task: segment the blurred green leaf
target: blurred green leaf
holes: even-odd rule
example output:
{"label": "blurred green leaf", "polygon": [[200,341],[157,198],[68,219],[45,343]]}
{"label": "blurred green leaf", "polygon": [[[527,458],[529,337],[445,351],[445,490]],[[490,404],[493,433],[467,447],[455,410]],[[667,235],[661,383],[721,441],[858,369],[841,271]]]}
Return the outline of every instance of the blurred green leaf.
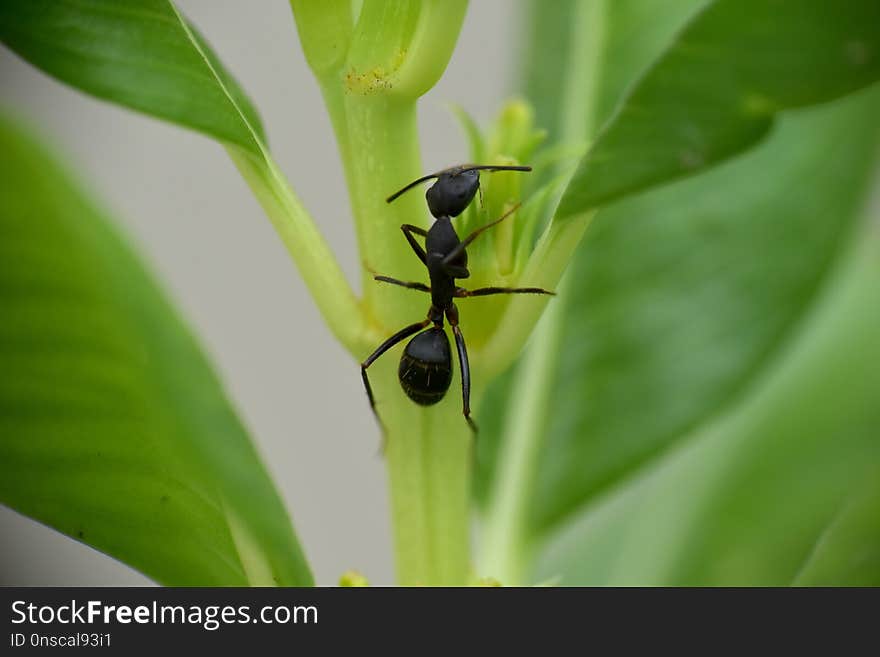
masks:
{"label": "blurred green leaf", "polygon": [[216,378],[194,340],[140,264],[96,208],[44,150],[5,120],[0,121],[0,309],[0,502],[123,561],[161,583],[171,585],[311,584],[312,579],[281,501]]}
{"label": "blurred green leaf", "polygon": [[775,134],[756,151],[703,175],[620,202],[599,214],[571,266],[572,294],[563,328],[560,368],[550,388],[558,390],[550,414],[532,514],[534,526],[546,529],[700,425],[735,402],[793,335],[813,303],[854,224],[871,181],[878,140],[879,92],[875,90],[782,120]]}
{"label": "blurred green leaf", "polygon": [[[786,113],[768,140],[756,150],[703,175],[618,201],[598,214],[571,266],[558,362],[550,379],[530,382],[552,393],[540,422],[536,485],[524,480],[531,508],[522,540],[541,565],[534,581],[561,576],[564,583],[790,583],[834,513],[859,484],[859,472],[876,465],[877,416],[864,413],[855,420],[840,411],[880,407],[872,377],[863,377],[851,406],[815,393],[805,423],[787,417],[752,442],[731,429],[722,443],[689,457],[691,446],[723,417],[756,395],[772,364],[793,345],[835,270],[845,265],[842,254],[856,227],[876,164],[880,94],[876,88],[815,109]],[[606,3],[587,0],[580,12],[604,23],[588,37],[598,39],[591,80],[596,94],[586,109],[588,121],[604,121],[632,80],[664,49],[695,6],[669,1],[664,23],[654,14],[663,3]],[[497,438],[516,410],[505,406],[516,371],[494,386],[480,410],[478,493],[484,493],[498,461]],[[844,390],[845,373],[830,365],[853,365],[849,375],[859,377],[864,371],[842,353],[840,362],[825,354],[834,393]],[[530,50],[552,70],[567,70],[545,50],[536,37]],[[865,338],[873,317],[854,314],[852,330]],[[692,112],[688,97],[669,96],[669,111]],[[667,65],[668,53],[643,78],[636,91]],[[724,471],[723,459],[739,443],[739,462]],[[644,115],[662,137],[662,113]],[[690,76],[692,90],[713,89],[711,82]],[[802,455],[789,428],[805,431]],[[802,496],[804,509],[790,509],[789,497]],[[719,52],[708,59],[716,66],[727,65]],[[612,131],[624,115],[617,113],[608,124]],[[721,108],[731,100],[722,95],[715,99]],[[829,472],[814,475],[824,460]],[[724,486],[735,475],[740,486]],[[741,60],[749,50],[728,55]],[[755,416],[739,426],[756,426]],[[552,98],[537,107],[554,108]],[[876,346],[866,342],[866,358]],[[693,31],[706,14],[686,28]]]}
{"label": "blurred green leaf", "polygon": [[681,33],[634,88],[581,163],[561,201],[556,217],[564,219],[647,187],[695,173],[752,146],[767,134],[778,111],[829,101],[880,80],[880,4],[875,0],[853,0],[837,3],[820,0],[714,0]]}
{"label": "blurred green leaf", "polygon": [[[525,14],[521,23],[524,29],[521,41],[526,44],[525,51],[529,54],[520,58],[521,67],[520,73],[524,88],[535,109],[539,125],[548,131],[548,137],[551,142],[559,141],[561,134],[561,115],[558,101],[562,97],[565,76],[561,74],[572,49],[572,32],[569,28],[577,10],[577,3],[573,0],[557,0],[548,3],[533,0],[525,4]],[[545,46],[550,43],[554,44],[552,48]]]}
{"label": "blurred green leaf", "polygon": [[869,481],[865,489],[853,494],[843,505],[820,536],[813,551],[793,582],[801,586],[880,586],[880,476],[875,472],[869,475]]}
{"label": "blurred green leaf", "polygon": [[265,138],[259,118],[250,101],[207,44],[183,18],[170,1],[162,0],[0,0],[0,40],[27,61],[65,83],[93,95],[199,131],[225,142],[238,145],[258,155]]}
{"label": "blurred green leaf", "polygon": [[[841,269],[876,169],[880,90],[873,89],[830,105],[786,117],[770,140],[749,155],[695,178],[618,203],[599,215],[573,266],[574,294],[564,329],[561,367],[551,385],[555,395],[532,510],[532,531],[552,536],[537,577],[561,575],[565,583],[714,584],[789,584],[837,508],[870,469],[880,466],[880,383],[876,379],[880,329],[869,291],[880,283],[873,278],[856,302],[839,311],[829,281]],[[778,361],[797,345],[805,324],[816,323],[819,303],[832,306],[819,317],[841,315],[839,334],[811,346],[815,363],[789,365],[800,374],[778,374],[786,384],[764,391]],[[720,429],[713,427],[730,412],[735,416]]]}
{"label": "blurred green leaf", "polygon": [[478,125],[462,106],[455,104],[451,104],[448,108],[458,122],[462,132],[467,141],[469,149],[469,160],[473,162],[484,162],[486,159],[486,146],[484,137]]}
{"label": "blurred green leaf", "polygon": [[[696,12],[706,0],[555,0],[549,3],[533,0],[527,3],[522,41],[525,45],[521,59],[522,88],[536,112],[536,125],[549,132],[547,142],[552,146],[562,144],[571,147],[572,132],[594,135],[596,126],[606,122],[630,85],[663,51],[686,20]],[[553,169],[538,171],[528,181],[532,189],[540,187],[553,177]]]}
{"label": "blurred green leaf", "polygon": [[[560,574],[565,584],[660,585],[784,585],[813,575],[824,584],[868,584],[876,581],[877,497],[858,498],[868,481],[875,486],[880,458],[880,367],[880,305],[876,304],[880,280],[880,245],[873,220],[851,237],[818,296],[812,311],[729,411],[706,423],[640,474],[583,509],[563,530],[554,535],[541,557],[537,578]],[[853,507],[846,504],[855,495],[858,500]]]}
{"label": "blurred green leaf", "polygon": [[[705,0],[627,0],[567,0],[550,3],[535,0],[529,4],[525,41],[528,45],[524,58],[524,84],[527,98],[534,99],[538,126],[550,126],[555,139],[561,139],[562,122],[586,124],[580,127],[569,125],[570,130],[593,132],[589,123],[600,123],[607,120],[629,86],[668,45],[682,26]],[[478,442],[474,488],[477,499],[485,504],[496,471],[505,419],[514,410],[509,407],[510,387],[516,377],[515,365],[511,375],[502,377],[493,382],[480,406],[481,435]],[[546,71],[565,71],[567,75],[578,75],[570,66],[578,57],[586,59],[594,69],[593,90],[583,109],[588,116],[570,116],[565,104],[562,76],[542,76],[538,74],[538,65]],[[559,32],[579,29],[590,32],[589,37],[599,42],[593,51],[577,54],[570,51],[572,40]],[[560,47],[546,48],[545,44],[553,42]],[[564,142],[551,148],[566,147]],[[577,78],[571,83],[581,84]]]}

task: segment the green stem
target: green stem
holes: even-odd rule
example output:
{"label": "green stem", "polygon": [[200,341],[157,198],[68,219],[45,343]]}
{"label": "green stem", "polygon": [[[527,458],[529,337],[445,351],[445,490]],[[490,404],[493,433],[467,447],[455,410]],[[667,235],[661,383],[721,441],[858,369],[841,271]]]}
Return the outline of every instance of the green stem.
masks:
{"label": "green stem", "polygon": [[[310,0],[291,0],[307,61],[318,79],[340,148],[363,266],[363,308],[373,344],[357,346],[352,352],[359,360],[391,333],[425,316],[425,299],[373,281],[374,272],[408,280],[424,280],[424,268],[412,252],[398,229],[404,223],[427,226],[427,214],[420,194],[407,194],[389,206],[384,199],[422,173],[415,101],[438,81],[455,46],[467,4],[464,0],[402,0],[398,2],[364,1],[354,22],[348,0],[329,0],[326,13]],[[398,579],[404,585],[464,585],[469,578],[469,491],[471,435],[461,415],[460,402],[451,394],[437,406],[421,408],[405,397],[397,381],[395,350],[376,362],[369,371],[379,413],[386,428],[385,453],[388,465]]]}
{"label": "green stem", "polygon": [[[562,283],[551,308],[542,319],[521,366],[509,401],[500,460],[490,496],[482,550],[481,571],[507,584],[521,584],[527,569],[528,547],[528,513],[551,401],[553,379],[556,371],[569,285]],[[605,25],[605,4],[603,0],[579,2],[570,25],[572,46],[568,56],[567,77],[562,90],[560,126],[562,143],[584,142],[595,130],[595,109]],[[561,277],[595,212],[589,212],[560,221],[552,220],[526,267],[522,278],[543,286],[548,278]],[[542,310],[513,300],[485,356],[485,361],[507,367],[504,358],[527,334],[525,327],[531,326],[530,314]]]}
{"label": "green stem", "polygon": [[[388,466],[394,541],[398,583],[402,585],[435,585],[458,586],[468,583],[471,570],[470,558],[469,493],[472,436],[461,414],[460,399],[451,394],[438,405],[426,408],[417,406],[405,398],[396,380],[396,359],[383,361],[378,361],[370,371],[381,417],[386,428],[385,455]],[[459,383],[453,381],[452,390]]]}
{"label": "green stem", "polygon": [[[306,0],[293,0],[292,4],[305,54],[318,80],[337,139],[347,183],[362,262],[363,306],[372,316],[375,337],[413,321],[414,299],[374,282],[372,271],[404,279],[420,279],[425,273],[398,231],[403,222],[427,227],[427,214],[419,194],[409,194],[388,205],[384,199],[421,172],[416,105],[418,97],[433,86],[447,65],[464,17],[467,3],[462,0],[432,0],[395,3],[365,2],[353,32],[344,2],[331,0],[333,21]],[[320,37],[325,31],[331,35],[328,43]]]}
{"label": "green stem", "polygon": [[438,81],[445,69],[454,49],[467,9],[467,0],[423,0],[414,34],[410,43],[408,55],[391,80],[393,93],[397,95],[417,98],[429,91]]}
{"label": "green stem", "polygon": [[[507,369],[514,359],[518,356],[547,305],[563,305],[565,301],[560,302],[560,293],[555,297],[520,295],[512,295],[495,332],[475,361],[483,373],[484,378],[491,379]],[[594,210],[583,214],[570,217],[563,222],[553,221],[538,242],[519,280],[526,281],[531,285],[561,292],[556,289],[584,233],[595,214]],[[539,348],[539,342],[535,340],[532,348]]]}
{"label": "green stem", "polygon": [[505,441],[498,465],[499,477],[488,508],[482,553],[481,575],[493,577],[507,585],[518,585],[523,581],[528,559],[526,540],[526,516],[534,487],[533,465],[538,461],[544,420],[554,391],[550,386],[535,386],[534,381],[548,381],[557,366],[565,299],[566,277],[561,285],[560,296],[539,321],[521,365],[522,371],[515,381],[510,395],[509,412],[504,421],[502,431]]}
{"label": "green stem", "polygon": [[406,280],[421,280],[424,276],[424,268],[411,250],[400,232],[400,224],[409,223],[427,227],[424,204],[419,194],[404,195],[389,205],[384,199],[422,171],[419,149],[415,101],[380,95],[346,95],[344,99],[345,124],[348,142],[344,166],[351,200],[360,252],[363,260],[363,297],[365,307],[382,314],[376,320],[384,330],[396,330],[403,325],[420,319],[425,310],[421,301],[390,287],[376,284],[372,271]]}
{"label": "green stem", "polygon": [[[386,429],[386,447],[398,582],[403,585],[465,585],[469,571],[469,506],[468,501],[470,466],[467,428],[452,395],[438,406],[425,409],[415,405],[401,392],[397,379],[395,355],[389,354],[370,370],[379,410]],[[407,195],[389,206],[384,199],[420,171],[415,102],[397,97],[345,94],[342,106],[344,118],[335,120],[356,222],[358,240],[364,260],[364,308],[379,310],[373,318],[377,343],[392,332],[425,316],[424,300],[372,281],[373,271],[408,280],[423,280],[424,270],[398,231],[402,223],[421,224],[425,213],[419,194]]]}
{"label": "green stem", "polygon": [[335,336],[346,348],[355,353],[362,352],[371,337],[366,316],[348,284],[331,250],[309,215],[285,179],[267,153],[261,158],[239,148],[231,146],[227,149],[231,158],[261,204],[295,263],[325,321]]}

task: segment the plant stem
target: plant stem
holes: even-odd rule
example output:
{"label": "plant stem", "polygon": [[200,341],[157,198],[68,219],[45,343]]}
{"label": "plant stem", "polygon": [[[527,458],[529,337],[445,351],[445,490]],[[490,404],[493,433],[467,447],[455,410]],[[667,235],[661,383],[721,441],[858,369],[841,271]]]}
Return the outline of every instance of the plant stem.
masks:
{"label": "plant stem", "polygon": [[[396,380],[396,358],[377,362],[377,373],[370,369],[377,400],[381,400],[377,407],[386,428],[385,455],[388,466],[398,584],[404,585],[440,585],[453,586],[466,584],[470,575],[469,486],[472,436],[461,414],[460,401],[453,393],[436,406],[420,407],[406,399]],[[451,390],[458,384],[454,380]]]}
{"label": "plant stem", "polygon": [[[416,100],[439,80],[455,45],[467,4],[464,0],[436,0],[362,3],[355,17],[347,0],[328,0],[327,12],[308,0],[291,1],[306,58],[318,79],[339,145],[363,264],[363,298],[360,305],[373,343],[350,349],[361,360],[382,340],[405,325],[426,317],[427,300],[372,280],[375,273],[407,280],[425,280],[425,270],[398,230],[403,223],[426,226],[427,212],[419,193],[406,194],[389,206],[384,199],[422,173],[417,125]],[[385,451],[388,467],[398,581],[406,585],[464,585],[469,577],[469,482],[471,462],[471,436],[454,393],[430,408],[419,407],[405,397],[397,381],[397,348],[371,366],[369,373],[379,413],[386,429]]]}
{"label": "plant stem", "polygon": [[563,291],[567,286],[566,277],[561,285],[560,295],[540,319],[521,365],[522,371],[515,381],[510,395],[509,410],[502,427],[505,448],[499,457],[497,486],[492,495],[484,534],[482,576],[490,576],[508,585],[517,585],[522,582],[527,563],[526,518],[534,486],[533,466],[538,460],[544,421],[553,391],[550,386],[534,386],[535,381],[547,381],[557,367],[565,298]]}
{"label": "plant stem", "polygon": [[[519,354],[546,306],[560,304],[560,293],[555,297],[541,296],[537,298],[526,295],[516,295],[509,302],[495,332],[475,361],[486,379],[492,378],[507,369]],[[595,215],[594,210],[568,218],[563,222],[552,222],[539,241],[520,277],[520,281],[526,281],[531,285],[552,290],[556,289],[584,233]],[[531,348],[540,343],[535,339]]]}
{"label": "plant stem", "polygon": [[[481,573],[490,575],[507,585],[520,585],[526,572],[528,544],[527,519],[552,392],[552,381],[556,372],[569,286],[563,281],[551,307],[541,319],[521,366],[509,401],[500,459],[490,495],[482,550]],[[566,78],[559,101],[562,142],[584,142],[595,130],[595,109],[598,86],[602,44],[605,30],[605,0],[581,1],[574,10]],[[530,259],[523,276],[523,280],[536,280],[542,286],[542,276],[561,276],[595,213],[589,212],[562,221],[552,220]],[[520,317],[530,310],[513,300],[490,347],[498,349],[498,356],[487,352],[486,361],[503,363],[503,354],[511,351],[511,346],[523,338],[521,326],[531,326]],[[517,321],[507,318],[511,313]]]}
{"label": "plant stem", "polygon": [[418,193],[404,195],[389,205],[384,199],[422,171],[417,127],[415,102],[382,95],[369,96],[348,94],[344,99],[347,150],[344,165],[351,200],[360,252],[364,260],[363,279],[363,301],[366,308],[382,312],[374,319],[386,330],[398,330],[402,325],[421,319],[426,309],[419,299],[386,285],[376,284],[370,270],[405,280],[420,280],[424,278],[424,268],[412,252],[400,232],[400,224],[409,223],[427,227],[424,205]]}
{"label": "plant stem", "polygon": [[295,263],[324,319],[337,339],[352,352],[362,351],[369,337],[368,326],[360,305],[351,290],[332,252],[315,224],[287,182],[267,153],[260,158],[232,145],[226,150],[265,211]]}

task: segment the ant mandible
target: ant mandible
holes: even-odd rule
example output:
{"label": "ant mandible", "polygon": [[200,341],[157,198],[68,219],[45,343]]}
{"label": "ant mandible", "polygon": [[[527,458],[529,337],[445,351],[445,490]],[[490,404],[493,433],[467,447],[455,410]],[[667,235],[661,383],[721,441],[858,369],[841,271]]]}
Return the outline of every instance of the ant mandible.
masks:
{"label": "ant mandible", "polygon": [[[470,415],[470,371],[464,338],[459,325],[459,313],[452,299],[500,294],[555,294],[544,289],[532,287],[520,288],[488,287],[469,290],[456,286],[455,278],[469,278],[466,248],[481,234],[510,216],[519,206],[515,206],[498,219],[474,231],[461,241],[452,225],[451,219],[461,214],[473,199],[479,188],[479,171],[532,171],[529,166],[461,165],[440,171],[415,180],[388,198],[388,204],[420,183],[436,178],[436,182],[426,191],[427,204],[435,221],[428,231],[409,224],[402,225],[401,230],[415,253],[427,269],[431,285],[415,282],[407,282],[386,276],[374,275],[375,280],[425,292],[431,293],[431,305],[424,320],[405,327],[387,339],[361,364],[362,378],[372,410],[381,426],[367,372],[371,364],[392,347],[410,336],[416,334],[405,347],[399,364],[398,377],[403,390],[412,401],[425,406],[437,404],[445,395],[452,381],[452,361],[450,344],[444,329],[444,316],[448,320],[454,334],[461,372],[464,417],[474,432],[478,430]],[[413,235],[425,237],[425,248],[421,246]],[[434,326],[423,331],[430,323]]]}

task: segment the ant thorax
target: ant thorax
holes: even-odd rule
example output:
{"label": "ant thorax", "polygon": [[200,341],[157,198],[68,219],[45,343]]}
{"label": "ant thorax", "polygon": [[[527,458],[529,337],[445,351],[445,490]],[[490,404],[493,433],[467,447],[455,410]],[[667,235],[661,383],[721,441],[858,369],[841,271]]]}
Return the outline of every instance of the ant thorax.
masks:
{"label": "ant thorax", "polygon": [[461,242],[452,224],[450,217],[446,216],[440,216],[434,222],[428,232],[426,240],[426,252],[433,253],[448,254]]}

